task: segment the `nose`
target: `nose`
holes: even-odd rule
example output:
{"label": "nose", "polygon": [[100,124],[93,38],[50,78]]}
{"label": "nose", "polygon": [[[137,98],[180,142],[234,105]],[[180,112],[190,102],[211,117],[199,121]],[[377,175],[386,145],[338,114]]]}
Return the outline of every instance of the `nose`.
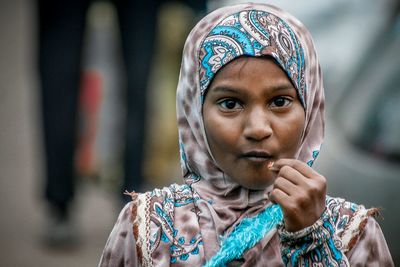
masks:
{"label": "nose", "polygon": [[265,109],[266,108],[256,108],[250,111],[249,112],[245,122],[245,125],[243,133],[246,138],[253,141],[260,141],[267,138],[271,136],[273,132],[271,127],[271,123],[269,117],[269,115]]}

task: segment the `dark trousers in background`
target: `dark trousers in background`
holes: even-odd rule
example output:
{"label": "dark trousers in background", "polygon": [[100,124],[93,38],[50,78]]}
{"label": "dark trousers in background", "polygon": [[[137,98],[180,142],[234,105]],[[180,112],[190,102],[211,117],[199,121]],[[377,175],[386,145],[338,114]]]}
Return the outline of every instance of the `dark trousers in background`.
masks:
{"label": "dark trousers in background", "polygon": [[[57,208],[66,211],[74,195],[75,184],[74,163],[74,155],[77,134],[78,94],[80,82],[82,45],[86,14],[91,0],[70,0],[64,1],[38,0],[39,60],[39,71],[42,93],[42,105],[46,169],[45,195],[48,202]],[[122,48],[127,85],[126,92],[126,100],[127,110],[125,128],[124,176],[123,189],[132,190],[140,190],[142,183],[142,165],[144,137],[147,81],[153,52],[158,4],[155,0],[138,1],[134,0],[113,0],[118,16],[122,42]]]}

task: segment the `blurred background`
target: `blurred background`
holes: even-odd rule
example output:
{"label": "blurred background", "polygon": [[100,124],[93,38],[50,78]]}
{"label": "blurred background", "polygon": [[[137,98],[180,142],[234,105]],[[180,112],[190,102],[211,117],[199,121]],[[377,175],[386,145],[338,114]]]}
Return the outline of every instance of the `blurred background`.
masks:
{"label": "blurred background", "polygon": [[[44,197],[46,168],[41,106],[42,94],[38,66],[38,15],[36,2],[27,0],[5,0],[0,3],[0,198],[0,266],[96,266],[109,233],[121,207],[121,186],[124,180],[123,153],[126,110],[123,89],[128,77],[124,77],[123,54],[117,9],[110,1],[92,1],[84,17],[85,25],[82,43],[82,57],[78,95],[79,115],[74,159],[76,190],[71,206],[71,223],[75,232],[74,241],[63,247],[47,241],[51,227],[49,206]],[[327,130],[325,142],[315,166],[328,180],[328,190],[331,195],[344,197],[354,202],[381,208],[382,218],[379,220],[396,263],[400,263],[399,216],[400,194],[400,38],[400,1],[390,0],[376,1],[372,0],[328,1],[305,0],[300,2],[281,0],[277,1],[257,1],[273,3],[292,13],[306,25],[313,36],[323,70],[327,103]],[[180,182],[180,175],[175,112],[175,90],[178,78],[183,43],[192,26],[207,11],[199,1],[164,1],[153,15],[156,23],[155,44],[148,75],[143,162],[143,182],[141,190],[167,185],[173,182]],[[246,1],[209,0],[206,9],[210,11],[222,5]],[[67,58],[71,47],[64,47],[63,52]]]}

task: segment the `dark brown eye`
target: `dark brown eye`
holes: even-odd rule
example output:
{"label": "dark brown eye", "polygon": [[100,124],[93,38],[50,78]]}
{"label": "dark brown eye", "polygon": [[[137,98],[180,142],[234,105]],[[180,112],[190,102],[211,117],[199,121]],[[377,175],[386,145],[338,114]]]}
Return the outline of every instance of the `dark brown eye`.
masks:
{"label": "dark brown eye", "polygon": [[241,107],[238,101],[233,99],[227,99],[220,101],[218,104],[224,109],[230,110],[235,109],[237,109]]}
{"label": "dark brown eye", "polygon": [[290,104],[290,99],[283,97],[277,97],[273,99],[272,104],[273,107],[282,107],[286,106]]}

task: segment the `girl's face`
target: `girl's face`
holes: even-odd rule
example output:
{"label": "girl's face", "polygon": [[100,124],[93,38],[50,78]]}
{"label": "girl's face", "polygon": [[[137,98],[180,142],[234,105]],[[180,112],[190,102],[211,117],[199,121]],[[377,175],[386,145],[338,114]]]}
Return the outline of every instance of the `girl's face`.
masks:
{"label": "girl's face", "polygon": [[303,130],[305,126],[305,112],[294,87],[285,72],[270,58],[253,58],[249,57],[235,59],[218,71],[208,89],[203,107],[203,116],[208,143],[219,168],[236,182],[245,188],[261,190],[272,184],[276,174],[268,169],[268,163],[281,158],[293,158],[300,145]]}

